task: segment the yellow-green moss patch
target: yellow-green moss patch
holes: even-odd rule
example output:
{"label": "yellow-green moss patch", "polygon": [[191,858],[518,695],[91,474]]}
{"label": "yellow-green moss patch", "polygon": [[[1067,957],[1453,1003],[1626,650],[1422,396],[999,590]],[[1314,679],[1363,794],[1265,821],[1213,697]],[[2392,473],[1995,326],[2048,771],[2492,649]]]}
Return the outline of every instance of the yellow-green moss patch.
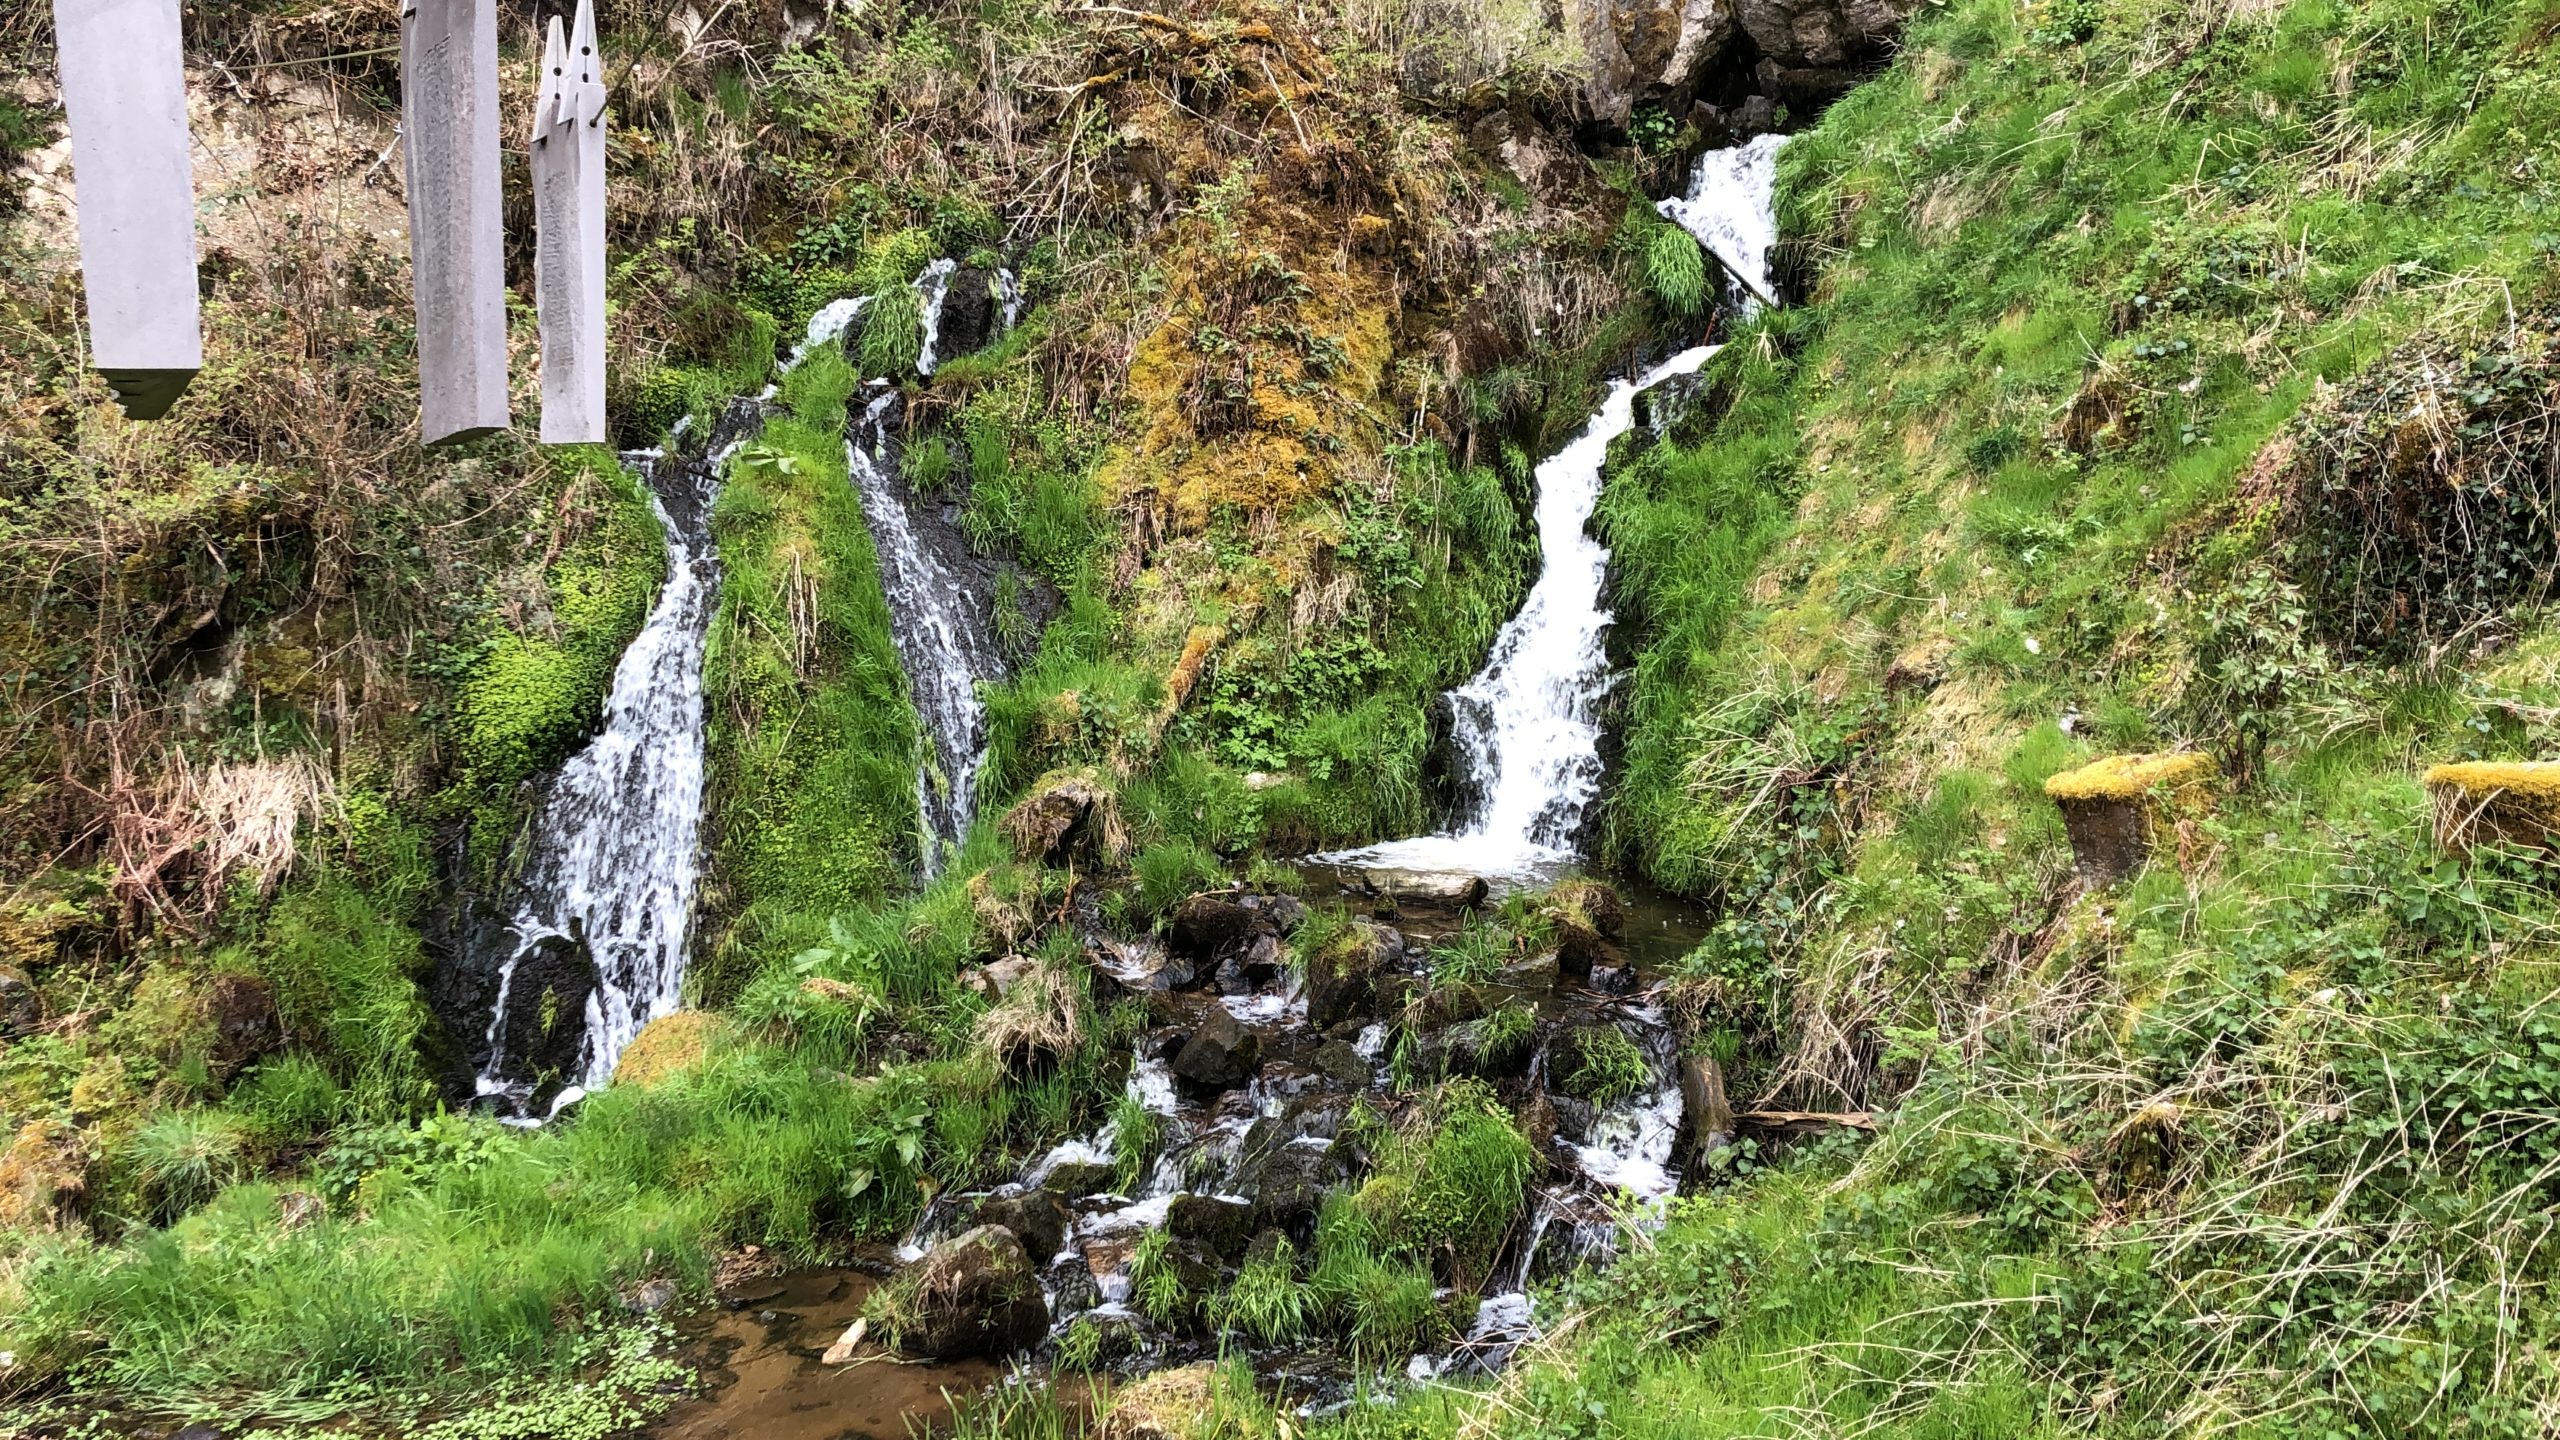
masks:
{"label": "yellow-green moss patch", "polygon": [[2083,767],[2052,776],[2045,783],[2045,795],[2058,802],[2105,800],[2127,801],[2163,789],[2178,789],[2208,781],[2214,772],[2213,762],[2206,755],[2191,753],[2133,754],[2106,757]]}
{"label": "yellow-green moss patch", "polygon": [[615,1067],[613,1082],[618,1085],[647,1086],[698,1066],[725,1027],[719,1017],[703,1011],[679,1010],[648,1023],[624,1050]]}

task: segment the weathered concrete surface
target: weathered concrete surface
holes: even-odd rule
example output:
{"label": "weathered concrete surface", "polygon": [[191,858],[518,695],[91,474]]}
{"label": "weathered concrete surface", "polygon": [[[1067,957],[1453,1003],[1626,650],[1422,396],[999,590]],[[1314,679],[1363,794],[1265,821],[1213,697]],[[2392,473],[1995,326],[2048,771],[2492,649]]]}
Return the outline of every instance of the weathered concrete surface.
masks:
{"label": "weathered concrete surface", "polygon": [[64,103],[69,120],[78,188],[78,226],[93,365],[114,389],[128,417],[142,421],[165,415],[202,365],[193,184],[178,0],[55,0],[55,23]]}
{"label": "weathered concrete surface", "polygon": [[580,0],[573,29],[566,35],[556,15],[549,23],[531,143],[537,231],[537,299],[542,340],[543,405],[540,436],[545,445],[605,442],[605,103],[592,0]]}
{"label": "weathered concrete surface", "polygon": [[437,445],[476,438],[509,427],[500,175],[495,0],[409,0],[403,20],[403,119],[424,444]]}

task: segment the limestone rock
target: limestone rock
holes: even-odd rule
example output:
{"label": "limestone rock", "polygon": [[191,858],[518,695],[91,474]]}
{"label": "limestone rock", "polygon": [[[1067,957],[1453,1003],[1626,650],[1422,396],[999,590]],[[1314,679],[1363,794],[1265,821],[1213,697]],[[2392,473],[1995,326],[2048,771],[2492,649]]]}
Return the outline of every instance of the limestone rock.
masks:
{"label": "limestone rock", "polygon": [[1583,86],[1584,103],[1594,118],[1619,127],[1627,124],[1637,103],[1694,93],[1708,66],[1723,56],[1736,32],[1735,0],[1567,0],[1567,23],[1581,41],[1589,68]]}
{"label": "limestone rock", "polygon": [[1898,37],[1917,0],[1736,0],[1737,20],[1765,60],[1785,69],[1845,67],[1882,57]]}
{"label": "limestone rock", "polygon": [[1260,1039],[1222,1006],[1213,1009],[1171,1062],[1174,1073],[1187,1082],[1208,1090],[1229,1090],[1245,1083],[1260,1068]]}
{"label": "limestone rock", "polygon": [[2092,885],[2108,884],[2138,872],[2165,838],[2173,844],[2176,821],[2207,802],[2214,766],[2207,756],[2191,753],[2118,755],[2048,778],[2044,790],[2061,813],[2081,876]]}
{"label": "limestone rock", "polygon": [[916,1264],[897,1341],[900,1349],[934,1359],[1002,1355],[1032,1345],[1046,1330],[1049,1316],[1033,1264],[1015,1234],[1001,1227],[982,1224],[938,1246]]}

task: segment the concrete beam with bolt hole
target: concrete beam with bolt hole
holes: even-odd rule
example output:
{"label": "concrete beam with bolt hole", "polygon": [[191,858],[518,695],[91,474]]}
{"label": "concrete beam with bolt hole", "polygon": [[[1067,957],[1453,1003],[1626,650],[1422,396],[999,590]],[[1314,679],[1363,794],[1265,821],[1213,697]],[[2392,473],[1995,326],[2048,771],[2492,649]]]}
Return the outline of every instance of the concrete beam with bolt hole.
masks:
{"label": "concrete beam with bolt hole", "polygon": [[507,429],[510,424],[500,171],[496,0],[405,0],[402,9],[402,115],[417,331],[422,441],[429,446],[462,442]]}
{"label": "concrete beam with bolt hole", "polygon": [[540,439],[547,445],[605,442],[605,94],[592,0],[579,0],[573,25],[566,34],[557,15],[549,21],[530,147],[537,230],[537,300],[541,334],[543,398]]}
{"label": "concrete beam with bolt hole", "polygon": [[70,127],[76,186],[76,212],[93,366],[110,385],[129,419],[150,420],[165,415],[202,367],[194,197],[178,0],[56,0],[54,14],[62,93]]}

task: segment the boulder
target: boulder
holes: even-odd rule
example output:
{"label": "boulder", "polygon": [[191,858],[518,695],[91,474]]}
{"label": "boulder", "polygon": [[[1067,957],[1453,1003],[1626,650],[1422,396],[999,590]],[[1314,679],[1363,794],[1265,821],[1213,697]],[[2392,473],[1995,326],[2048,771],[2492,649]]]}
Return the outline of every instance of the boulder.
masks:
{"label": "boulder", "polygon": [[1256,1206],[1244,1201],[1209,1195],[1182,1194],[1172,1198],[1166,1217],[1166,1229],[1177,1240],[1192,1242],[1222,1258],[1232,1259],[1239,1255],[1255,1229]]}
{"label": "boulder", "polygon": [[1089,1161],[1066,1161],[1053,1166],[1044,1178],[1044,1188],[1062,1197],[1076,1199],[1109,1191],[1117,1181],[1117,1168],[1111,1161],[1093,1160]]}
{"label": "boulder", "polygon": [[1735,0],[1735,18],[1765,61],[1783,69],[1821,68],[1825,69],[1855,68],[1879,60],[1890,51],[1918,0]]}
{"label": "boulder", "polygon": [[1307,956],[1306,968],[1307,1024],[1320,1033],[1345,1020],[1374,1018],[1378,1001],[1377,980],[1403,955],[1402,937],[1391,928],[1368,920],[1354,920]]}
{"label": "boulder", "polygon": [[1306,1056],[1305,1067],[1326,1081],[1345,1090],[1360,1090],[1370,1084],[1374,1077],[1374,1068],[1370,1060],[1348,1041],[1329,1038]]}
{"label": "boulder", "polygon": [[1213,1410],[1215,1395],[1214,1370],[1204,1362],[1150,1375],[1119,1390],[1098,1429],[1099,1440],[1188,1440],[1203,1417]]}
{"label": "boulder", "polygon": [[1054,1190],[1042,1188],[1009,1195],[989,1196],[978,1203],[973,1212],[974,1224],[999,1226],[1013,1233],[1035,1263],[1044,1264],[1061,1249],[1073,1217],[1063,1198]]}
{"label": "boulder", "polygon": [[1204,892],[1187,897],[1176,906],[1167,925],[1167,944],[1172,954],[1206,965],[1243,945],[1266,923],[1258,908],[1242,903],[1247,898],[1238,892]]}
{"label": "boulder", "polygon": [[1507,987],[1537,993],[1552,992],[1560,982],[1561,964],[1559,953],[1552,951],[1545,951],[1527,959],[1504,966],[1497,976],[1498,983]]}
{"label": "boulder", "polygon": [[1301,1143],[1285,1137],[1257,1148],[1249,1131],[1246,1147],[1249,1157],[1237,1175],[1238,1188],[1252,1198],[1254,1226],[1279,1230],[1303,1242],[1311,1237],[1317,1216],[1330,1192],[1348,1178],[1348,1169],[1330,1144]]}
{"label": "boulder", "polygon": [[1260,1062],[1260,1039],[1222,1006],[1212,1009],[1199,1028],[1194,1031],[1172,1061],[1172,1069],[1178,1078],[1206,1090],[1227,1090],[1244,1084],[1257,1072]]}
{"label": "boulder", "polygon": [[896,1343],[902,1351],[932,1359],[1003,1355],[1033,1345],[1045,1333],[1049,1318],[1035,1268],[1018,1237],[1004,1227],[982,1224],[937,1246],[913,1267],[900,1299]]}
{"label": "boulder", "polygon": [[936,353],[938,362],[973,353],[994,339],[1000,331],[1001,313],[997,272],[980,266],[961,265],[949,276],[936,333]]}
{"label": "boulder", "polygon": [[1566,0],[1566,24],[1580,38],[1587,65],[1583,86],[1584,105],[1594,119],[1624,128],[1637,104],[1694,94],[1712,64],[1723,56],[1736,32],[1735,0]]}
{"label": "boulder", "polygon": [[11,1039],[32,1033],[42,1025],[45,1019],[46,1008],[41,994],[26,973],[13,967],[0,964],[0,1039]]}
{"label": "boulder", "polygon": [[1552,932],[1562,973],[1578,976],[1587,975],[1595,965],[1620,964],[1615,942],[1623,930],[1624,908],[1614,890],[1601,882],[1581,880],[1559,884],[1540,902],[1539,911]]}
{"label": "boulder", "polygon": [[539,1082],[572,1083],[583,1067],[588,1001],[599,983],[594,959],[588,944],[577,935],[545,935],[517,956],[507,987],[500,1042],[509,1075],[535,1078]]}

